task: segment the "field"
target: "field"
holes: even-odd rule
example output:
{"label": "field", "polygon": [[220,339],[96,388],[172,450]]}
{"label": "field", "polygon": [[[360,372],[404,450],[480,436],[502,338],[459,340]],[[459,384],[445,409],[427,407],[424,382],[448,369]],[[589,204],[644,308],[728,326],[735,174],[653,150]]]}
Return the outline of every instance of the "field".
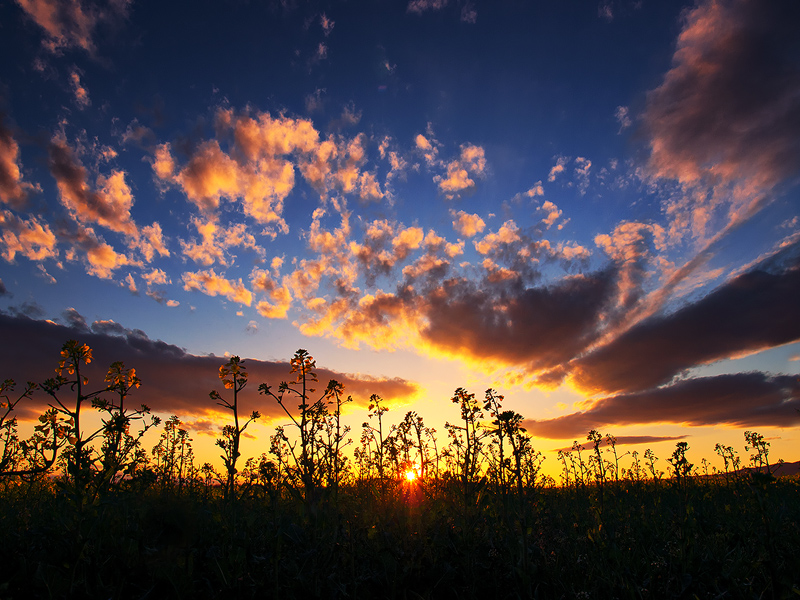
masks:
{"label": "field", "polygon": [[[753,451],[746,466],[733,447],[716,446],[726,468],[720,472],[689,463],[685,441],[663,462],[651,453],[619,457],[613,436],[590,431],[585,442],[559,454],[563,469],[560,481],[540,475],[541,454],[535,451],[517,413],[501,410],[502,397],[489,390],[482,402],[459,388],[452,399],[461,410],[461,422],[448,425],[445,445],[415,412],[386,432],[382,425],[383,399],[373,397],[359,447],[346,456],[348,430],[338,422],[345,399],[333,381],[316,401],[309,397],[315,362],[302,350],[292,360],[293,381],[260,390],[280,404],[292,421],[293,431],[276,430],[269,453],[244,460],[238,453],[239,436],[258,415],[239,416],[237,397],[248,377],[237,356],[219,370],[227,394],[216,397],[232,415],[219,440],[225,469],[195,465],[188,435],[176,416],[162,423],[144,407],[132,410],[124,405],[128,392],[139,384],[134,372],[115,362],[102,388],[87,393],[79,368],[91,358],[91,349],[71,341],[64,346],[60,374],[40,386],[53,400],[31,439],[18,440],[14,410],[35,391],[3,383],[2,456],[0,471],[0,597],[5,598],[555,598],[791,598],[800,596],[800,481],[796,475],[776,477],[767,442],[757,432],[745,431],[745,451]],[[82,430],[80,418],[89,410],[104,412],[103,428],[93,433]],[[143,432],[155,427],[162,431],[158,444],[149,450],[142,447]]]}

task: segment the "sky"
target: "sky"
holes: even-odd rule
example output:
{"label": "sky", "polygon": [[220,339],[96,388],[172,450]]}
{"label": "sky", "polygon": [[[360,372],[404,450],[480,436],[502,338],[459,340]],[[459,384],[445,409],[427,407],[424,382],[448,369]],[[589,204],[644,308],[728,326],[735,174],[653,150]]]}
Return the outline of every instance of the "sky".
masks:
{"label": "sky", "polygon": [[[316,357],[321,382],[337,378],[354,400],[348,413],[356,440],[370,394],[380,394],[390,407],[389,424],[414,409],[444,437],[443,424],[461,416],[450,397],[461,386],[481,397],[489,387],[505,396],[504,407],[519,412],[553,473],[559,468],[553,451],[584,439],[590,429],[613,434],[627,451],[651,448],[666,458],[678,439],[690,442],[689,458],[712,457],[715,442],[734,445],[745,458],[743,431],[756,429],[771,441],[774,458],[800,460],[800,41],[800,4],[792,0],[594,1],[450,0],[300,0],[156,2],[149,0],[11,0],[0,3],[0,282],[0,377],[41,382],[52,374],[63,342],[75,338],[93,347],[92,380],[99,387],[107,365],[122,359],[144,381],[135,398],[163,416],[177,414],[194,435],[196,452],[214,459],[213,439],[228,419],[208,396],[227,357],[241,355],[251,374],[244,407],[264,413],[243,446],[244,456],[265,452],[273,428],[287,419],[255,388],[289,378],[288,359],[301,347]],[[47,403],[41,394],[19,409],[23,422],[35,418]]]}

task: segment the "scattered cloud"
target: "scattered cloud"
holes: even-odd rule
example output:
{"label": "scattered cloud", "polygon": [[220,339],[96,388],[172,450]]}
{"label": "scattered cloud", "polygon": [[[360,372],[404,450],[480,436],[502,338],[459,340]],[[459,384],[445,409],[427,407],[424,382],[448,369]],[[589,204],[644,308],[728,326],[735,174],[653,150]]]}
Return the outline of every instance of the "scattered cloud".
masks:
{"label": "scattered cloud", "polygon": [[221,276],[217,275],[215,271],[213,269],[209,270],[196,272],[187,272],[183,274],[182,279],[184,283],[184,289],[187,291],[197,290],[209,296],[222,296],[233,302],[250,306],[252,302],[252,294],[244,285],[241,279],[237,281],[230,281]]}
{"label": "scattered cloud", "polygon": [[628,107],[624,106],[617,106],[615,113],[615,117],[618,122],[620,126],[618,133],[620,133],[624,130],[628,128],[632,125],[632,121],[629,115],[629,111]]}
{"label": "scattered cloud", "polygon": [[544,195],[544,191],[542,181],[537,181],[534,185],[525,192],[525,195],[531,198],[540,197]]}
{"label": "scattered cloud", "polygon": [[23,256],[32,261],[39,261],[49,258],[58,257],[57,240],[56,236],[47,224],[34,217],[23,219],[6,210],[0,210],[0,242],[2,246],[2,256],[8,262],[13,262],[18,254]]}
{"label": "scattered cloud", "polygon": [[437,157],[438,151],[437,142],[433,139],[428,139],[433,137],[429,133],[428,137],[421,134],[418,134],[415,139],[415,144],[417,149],[423,156],[428,166],[432,166],[438,163]]}
{"label": "scattered cloud", "polygon": [[463,211],[459,211],[456,213],[451,210],[451,215],[457,218],[453,222],[453,226],[456,232],[460,235],[468,238],[473,237],[484,230],[486,225],[483,219],[476,214],[469,214]]}
{"label": "scattered cloud", "polygon": [[589,159],[579,156],[574,160],[575,168],[574,172],[578,190],[581,195],[585,194],[589,185],[589,176],[592,163]]}
{"label": "scattered cloud", "polygon": [[110,230],[137,238],[138,230],[130,215],[133,202],[132,193],[125,179],[125,173],[120,170],[113,170],[109,176],[98,175],[93,190],[89,183],[88,172],[73,149],[69,146],[65,137],[58,133],[51,141],[49,147],[49,168],[56,181],[62,203],[76,221],[85,224],[95,223]]}
{"label": "scattered cloud", "polygon": [[556,158],[556,163],[550,170],[548,177],[548,182],[554,182],[559,175],[563,174],[566,165],[569,161],[568,157],[560,156]]}
{"label": "scattered cloud", "polygon": [[470,177],[474,176],[482,177],[486,170],[486,161],[483,148],[469,144],[461,147],[460,157],[448,163],[446,167],[446,175],[437,175],[433,178],[440,190],[446,197],[451,198],[475,186],[475,181]]}
{"label": "scattered cloud", "polygon": [[74,101],[78,108],[82,110],[91,106],[91,100],[87,89],[81,84],[81,77],[82,73],[77,68],[73,68],[69,74],[69,79],[70,85],[73,95]]}
{"label": "scattered cloud", "polygon": [[443,9],[448,4],[448,0],[410,0],[406,10],[409,12],[419,14],[430,10],[434,11]]}
{"label": "scattered cloud", "polygon": [[327,38],[333,30],[334,26],[335,26],[335,22],[327,17],[324,12],[320,17],[320,24],[322,28],[324,34]]}
{"label": "scattered cloud", "polygon": [[554,225],[556,221],[560,218],[563,213],[554,203],[549,201],[545,201],[541,206],[541,210],[547,215],[542,221],[548,229]]}

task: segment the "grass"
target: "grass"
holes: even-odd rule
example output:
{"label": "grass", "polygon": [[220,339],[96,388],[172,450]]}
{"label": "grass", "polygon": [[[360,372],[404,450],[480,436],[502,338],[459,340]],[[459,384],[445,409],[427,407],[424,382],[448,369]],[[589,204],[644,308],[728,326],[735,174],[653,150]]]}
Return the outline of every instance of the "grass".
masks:
{"label": "grass", "polygon": [[472,502],[464,505],[460,485],[435,482],[365,486],[342,486],[336,503],[323,501],[311,509],[290,497],[254,493],[234,503],[224,501],[221,489],[176,492],[177,488],[142,487],[130,480],[99,500],[77,519],[70,498],[51,480],[5,485],[0,494],[0,589],[3,598],[224,598],[310,598],[791,598],[800,593],[800,485],[795,477],[757,484],[744,479],[731,484],[698,479],[681,488],[670,481],[622,482],[606,485],[604,511],[600,512],[597,487],[557,487],[526,490],[525,498],[478,490]]}
{"label": "grass", "polygon": [[[398,426],[383,427],[384,400],[374,395],[352,460],[343,453],[350,429],[339,422],[344,386],[332,380],[317,401],[309,397],[316,379],[314,358],[301,349],[290,362],[295,381],[258,390],[279,404],[293,423],[288,430],[277,428],[268,453],[244,461],[238,454],[238,438],[257,413],[240,421],[236,394],[248,381],[243,362],[234,356],[219,371],[227,396],[211,395],[232,413],[233,425],[226,426],[218,444],[224,450],[225,471],[218,473],[211,464],[195,467],[190,438],[176,415],[165,421],[159,442],[148,454],[142,446],[144,432],[162,423],[145,406],[131,411],[127,395],[140,384],[134,370],[114,362],[102,388],[91,391],[79,368],[93,359],[89,347],[70,340],[64,347],[57,375],[40,386],[54,401],[29,440],[18,440],[14,408],[32,397],[36,385],[15,393],[13,379],[0,384],[0,598],[193,598],[384,598],[389,599],[566,598],[626,599],[697,598],[783,599],[800,597],[800,476],[775,477],[767,440],[753,430],[744,433],[751,468],[745,470],[735,449],[718,444],[714,451],[724,459],[725,471],[700,474],[687,456],[688,444],[680,441],[667,463],[673,468],[667,476],[656,468],[657,459],[649,449],[641,460],[633,451],[622,466],[614,437],[590,430],[586,443],[558,453],[563,469],[560,485],[540,472],[542,460],[517,413],[502,410],[503,397],[488,389],[484,402],[459,387],[451,401],[460,407],[461,421],[446,425],[448,444],[443,446],[417,413],[409,412]],[[89,406],[105,415],[102,428],[89,434],[79,425]],[[411,467],[418,476],[412,483],[404,477]]]}

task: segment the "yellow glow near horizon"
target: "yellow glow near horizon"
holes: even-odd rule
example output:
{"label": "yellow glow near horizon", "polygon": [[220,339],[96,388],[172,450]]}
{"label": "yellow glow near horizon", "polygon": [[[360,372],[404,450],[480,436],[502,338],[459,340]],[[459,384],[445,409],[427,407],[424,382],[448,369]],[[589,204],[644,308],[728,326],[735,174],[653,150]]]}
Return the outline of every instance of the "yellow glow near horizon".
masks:
{"label": "yellow glow near horizon", "polygon": [[405,472],[405,478],[407,482],[411,483],[415,481],[417,477],[417,473],[412,469],[410,469]]}

